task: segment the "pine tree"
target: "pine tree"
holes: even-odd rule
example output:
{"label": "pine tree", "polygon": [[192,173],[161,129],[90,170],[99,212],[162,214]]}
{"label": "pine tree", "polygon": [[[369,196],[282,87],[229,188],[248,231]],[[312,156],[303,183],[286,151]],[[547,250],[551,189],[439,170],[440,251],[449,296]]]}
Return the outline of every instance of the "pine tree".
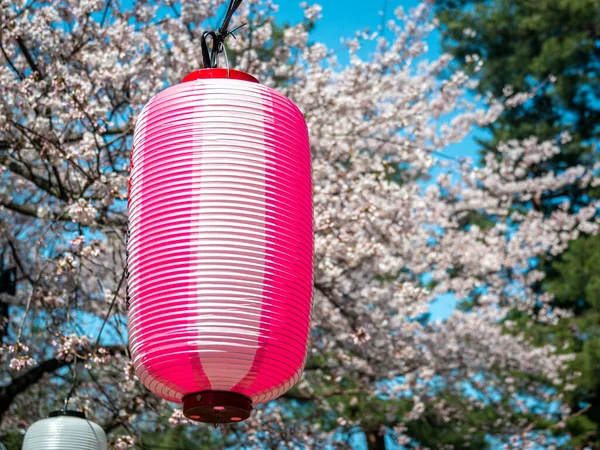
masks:
{"label": "pine tree", "polygon": [[[557,139],[570,135],[571,141],[562,153],[549,160],[546,168],[559,173],[576,164],[592,166],[598,161],[597,144],[600,133],[600,45],[600,1],[593,0],[438,0],[436,8],[442,27],[444,48],[462,61],[466,72],[476,73],[481,82],[478,88],[480,93],[491,92],[496,98],[506,98],[519,92],[529,92],[533,96],[522,105],[506,110],[501,117],[490,129],[492,138],[481,143],[483,154],[493,150],[497,142],[534,135],[547,139]],[[539,291],[555,294],[554,305],[571,311],[574,316],[554,326],[535,326],[530,330],[540,344],[550,342],[578,355],[572,365],[583,374],[574,381],[573,390],[568,402],[572,410],[581,412],[564,425],[573,438],[568,445],[577,448],[600,445],[600,383],[597,376],[600,366],[600,238],[580,236],[558,260],[550,256],[539,264],[546,271],[546,280],[539,284]],[[549,193],[522,205],[523,209],[534,208],[548,215],[567,200],[569,210],[576,211],[598,195],[597,189],[580,189],[576,185],[560,191]],[[474,63],[480,57],[486,62],[476,70]]]}

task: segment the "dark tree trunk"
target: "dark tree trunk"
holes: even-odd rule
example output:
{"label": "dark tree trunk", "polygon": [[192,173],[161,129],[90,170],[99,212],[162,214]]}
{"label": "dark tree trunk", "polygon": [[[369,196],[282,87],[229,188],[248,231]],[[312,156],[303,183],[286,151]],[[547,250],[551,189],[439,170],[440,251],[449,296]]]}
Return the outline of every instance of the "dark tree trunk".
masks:
{"label": "dark tree trunk", "polygon": [[386,450],[385,439],[385,434],[380,434],[379,430],[369,430],[365,432],[367,443],[367,450]]}
{"label": "dark tree trunk", "polygon": [[[16,268],[11,268],[4,270],[3,265],[4,252],[2,252],[0,264],[0,294],[6,294],[14,296],[16,293]],[[4,342],[4,337],[7,336],[9,319],[9,307],[8,303],[0,301],[0,343]]]}

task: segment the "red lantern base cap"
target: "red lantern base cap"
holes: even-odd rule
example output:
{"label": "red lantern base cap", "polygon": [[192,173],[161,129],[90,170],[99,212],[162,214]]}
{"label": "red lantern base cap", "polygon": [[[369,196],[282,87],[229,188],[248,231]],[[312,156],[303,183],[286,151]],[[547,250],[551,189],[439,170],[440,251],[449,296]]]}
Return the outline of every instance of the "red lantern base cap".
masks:
{"label": "red lantern base cap", "polygon": [[248,418],[252,409],[252,403],[251,399],[241,394],[227,391],[202,391],[200,392],[188,395],[183,398],[183,410],[184,416],[191,420],[206,423],[218,424],[221,423],[235,423],[240,422]]}
{"label": "red lantern base cap", "polygon": [[183,83],[200,79],[219,79],[226,78],[251,82],[255,83],[259,83],[258,79],[247,73],[233,69],[219,68],[213,68],[209,69],[202,69],[194,71],[185,76],[182,81]]}

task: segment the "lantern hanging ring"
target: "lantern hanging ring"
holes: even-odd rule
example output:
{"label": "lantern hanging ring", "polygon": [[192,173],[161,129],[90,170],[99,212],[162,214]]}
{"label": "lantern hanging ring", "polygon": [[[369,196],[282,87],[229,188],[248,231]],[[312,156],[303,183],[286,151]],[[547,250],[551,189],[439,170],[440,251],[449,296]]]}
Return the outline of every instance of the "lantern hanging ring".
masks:
{"label": "lantern hanging ring", "polygon": [[[230,31],[228,30],[229,24],[234,13],[241,4],[243,0],[230,0],[229,5],[221,26],[215,31],[205,31],[201,37],[201,47],[203,63],[205,69],[210,68],[216,68],[218,65],[218,58],[219,54],[224,52],[229,71],[229,64],[226,51],[224,44],[226,38],[231,35],[235,38],[234,32],[245,25],[245,23]],[[210,52],[206,41],[209,36],[212,42]]]}

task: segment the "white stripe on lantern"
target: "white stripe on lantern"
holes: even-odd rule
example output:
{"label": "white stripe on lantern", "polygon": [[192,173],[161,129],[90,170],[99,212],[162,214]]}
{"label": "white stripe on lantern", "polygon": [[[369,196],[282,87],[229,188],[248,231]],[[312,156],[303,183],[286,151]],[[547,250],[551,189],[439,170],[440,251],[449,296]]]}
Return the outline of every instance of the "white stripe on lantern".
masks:
{"label": "white stripe on lantern", "polygon": [[[230,390],[248,375],[253,364],[259,344],[260,320],[266,239],[264,226],[266,205],[265,186],[264,127],[255,127],[262,137],[250,148],[244,147],[252,153],[241,157],[249,163],[244,170],[252,169],[253,187],[244,206],[251,206],[256,225],[252,227],[251,235],[253,267],[251,274],[242,274],[240,269],[235,267],[239,247],[240,231],[234,224],[239,212],[231,204],[231,192],[243,192],[247,187],[247,180],[229,164],[233,160],[231,149],[240,145],[237,139],[221,132],[218,128],[221,123],[230,131],[238,129],[240,134],[248,133],[238,125],[242,112],[234,115],[229,113],[217,117],[212,134],[211,127],[204,127],[197,146],[197,158],[210,169],[218,168],[230,175],[218,180],[218,188],[212,170],[203,169],[199,176],[200,185],[207,187],[200,190],[199,197],[200,208],[196,220],[196,229],[201,243],[210,243],[218,253],[208,260],[198,261],[195,268],[198,279],[198,291],[199,305],[197,319],[201,354],[202,368],[210,383],[212,390]],[[200,82],[204,89],[214,89],[221,92],[211,96],[202,96],[199,121],[205,120],[207,114],[222,102],[230,102],[226,93],[233,81],[212,80]],[[231,279],[211,278],[217,269],[220,276],[227,275],[247,286],[242,290],[229,288]],[[260,114],[254,111],[247,118],[253,122],[264,122],[264,113],[261,108]],[[222,354],[231,358],[232,353],[236,355],[234,367],[223,364]],[[238,100],[236,106],[244,107]],[[249,227],[245,225],[244,232],[248,232]],[[254,97],[254,108],[258,98]]]}

